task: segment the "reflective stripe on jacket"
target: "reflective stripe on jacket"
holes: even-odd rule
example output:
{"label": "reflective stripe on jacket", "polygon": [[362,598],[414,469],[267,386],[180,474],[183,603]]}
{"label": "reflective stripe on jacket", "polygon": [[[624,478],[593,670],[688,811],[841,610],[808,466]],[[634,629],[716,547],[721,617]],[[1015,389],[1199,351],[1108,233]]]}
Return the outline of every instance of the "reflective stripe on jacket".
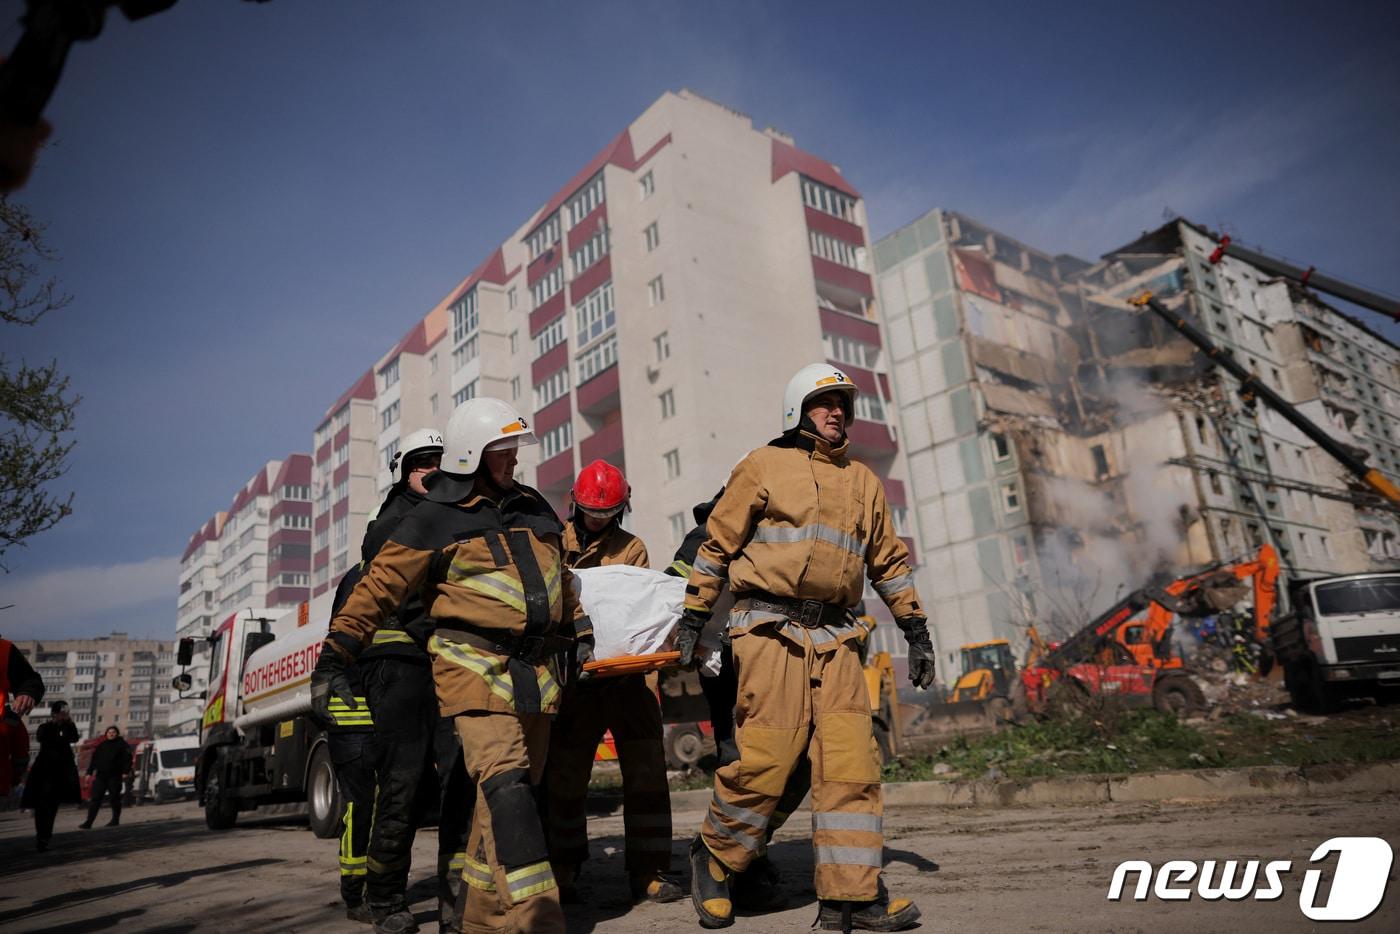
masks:
{"label": "reflective stripe on jacket", "polygon": [[582,543],[578,519],[572,519],[565,524],[564,541],[565,563],[572,569],[583,569],[614,565],[622,565],[649,568],[649,556],[644,543],[636,536],[624,530],[614,520],[600,532],[591,536],[586,544]]}
{"label": "reflective stripe on jacket", "polygon": [[894,530],[882,484],[867,467],[846,457],[847,443],[835,446],[804,432],[751,452],[735,468],[706,525],[707,538],[695,557],[684,602],[690,608],[709,613],[726,582],[737,595],[756,590],[790,598],[816,601],[849,608],[858,604],[867,577],[896,618],[921,613],[905,546]]}

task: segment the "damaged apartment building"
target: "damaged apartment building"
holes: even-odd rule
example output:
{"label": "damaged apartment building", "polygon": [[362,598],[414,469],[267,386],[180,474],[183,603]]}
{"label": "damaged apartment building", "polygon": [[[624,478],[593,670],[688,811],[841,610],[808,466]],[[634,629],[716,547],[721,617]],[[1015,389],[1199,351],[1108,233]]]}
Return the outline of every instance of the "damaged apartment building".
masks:
{"label": "damaged apartment building", "polygon": [[934,210],[875,244],[878,284],[910,477],[909,498],[920,544],[919,584],[929,598],[944,680],[955,677],[959,645],[1007,637],[1019,651],[1032,621],[1051,637],[1062,637],[1128,592],[1159,575],[1178,576],[1210,563],[1246,558],[1267,542],[1277,548],[1286,577],[1361,571],[1400,564],[1396,516],[1350,482],[1341,467],[1276,413],[1241,398],[1236,385],[1166,323],[1126,301],[1145,290],[1192,319],[1303,413],[1392,477],[1400,472],[1400,409],[1397,347],[1305,290],[1228,256],[1211,264],[1215,241],[1202,229],[1178,219],[1094,262],[1043,253],[956,213]]}

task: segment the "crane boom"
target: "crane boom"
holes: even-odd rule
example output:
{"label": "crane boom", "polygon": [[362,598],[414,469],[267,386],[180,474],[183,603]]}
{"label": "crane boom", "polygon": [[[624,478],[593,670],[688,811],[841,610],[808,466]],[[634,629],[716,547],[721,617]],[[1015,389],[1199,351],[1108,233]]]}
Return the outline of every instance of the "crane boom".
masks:
{"label": "crane boom", "polygon": [[1133,305],[1148,307],[1199,348],[1213,364],[1217,365],[1241,382],[1240,393],[1251,395],[1261,400],[1339,462],[1345,468],[1393,505],[1400,506],[1400,490],[1380,471],[1368,466],[1237,361],[1228,350],[1219,346],[1182,314],[1169,309],[1148,291],[1130,300]]}
{"label": "crane boom", "polygon": [[1400,300],[1317,272],[1311,267],[1306,269],[1268,255],[1235,244],[1228,235],[1221,238],[1217,248],[1210,256],[1210,262],[1215,265],[1223,255],[1228,255],[1248,263],[1267,272],[1295,281],[1302,285],[1334,296],[1400,320]]}

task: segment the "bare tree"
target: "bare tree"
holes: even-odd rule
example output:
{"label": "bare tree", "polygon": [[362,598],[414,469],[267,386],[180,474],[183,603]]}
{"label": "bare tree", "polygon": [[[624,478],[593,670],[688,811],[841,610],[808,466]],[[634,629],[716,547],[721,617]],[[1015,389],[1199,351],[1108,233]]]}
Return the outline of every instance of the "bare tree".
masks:
{"label": "bare tree", "polygon": [[[74,442],[65,437],[71,429],[79,397],[69,392],[69,378],[59,372],[56,360],[35,367],[22,360],[14,363],[0,354],[0,558],[10,548],[51,527],[71,513],[72,495],[53,494],[45,486],[64,475]],[[44,226],[36,222],[24,207],[0,197],[0,320],[4,325],[33,326],[47,313],[64,307],[71,299],[61,293],[55,279],[42,279],[41,266],[57,258],[44,242]]]}

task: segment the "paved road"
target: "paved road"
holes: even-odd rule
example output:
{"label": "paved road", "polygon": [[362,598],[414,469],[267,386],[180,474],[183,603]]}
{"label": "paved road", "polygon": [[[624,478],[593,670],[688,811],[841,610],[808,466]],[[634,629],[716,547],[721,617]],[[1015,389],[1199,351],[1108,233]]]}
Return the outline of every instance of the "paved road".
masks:
{"label": "paved road", "polygon": [[[1370,794],[1318,799],[991,810],[895,808],[887,816],[887,881],[894,891],[915,896],[924,912],[923,931],[960,932],[1304,931],[1323,927],[1305,919],[1297,906],[1303,871],[1314,847],[1334,836],[1381,836],[1400,850],[1400,796]],[[29,815],[0,813],[0,930],[12,932],[87,932],[111,928],[132,932],[326,931],[369,932],[344,920],[336,901],[336,841],[316,840],[298,818],[243,815],[236,830],[210,834],[193,804],[128,808],[121,828],[80,831],[77,810],[61,813],[52,850],[34,853]],[[1110,903],[1105,896],[1115,865],[1124,859],[1249,859],[1292,859],[1283,897],[1275,901]],[[632,908],[626,901],[621,864],[621,818],[609,815],[590,823],[596,853],[583,878],[594,904],[568,910],[571,931],[647,932],[700,930],[688,903]],[[808,823],[798,814],[773,851],[790,884],[787,910],[739,919],[733,930],[773,934],[808,930],[817,910],[810,884],[811,850],[794,832]],[[413,905],[426,931],[436,929],[430,870],[437,842],[431,829],[422,832],[414,851]],[[1366,922],[1327,926],[1340,931],[1400,931],[1400,886],[1393,867],[1386,899]],[[678,813],[674,851],[678,867],[699,812]]]}

